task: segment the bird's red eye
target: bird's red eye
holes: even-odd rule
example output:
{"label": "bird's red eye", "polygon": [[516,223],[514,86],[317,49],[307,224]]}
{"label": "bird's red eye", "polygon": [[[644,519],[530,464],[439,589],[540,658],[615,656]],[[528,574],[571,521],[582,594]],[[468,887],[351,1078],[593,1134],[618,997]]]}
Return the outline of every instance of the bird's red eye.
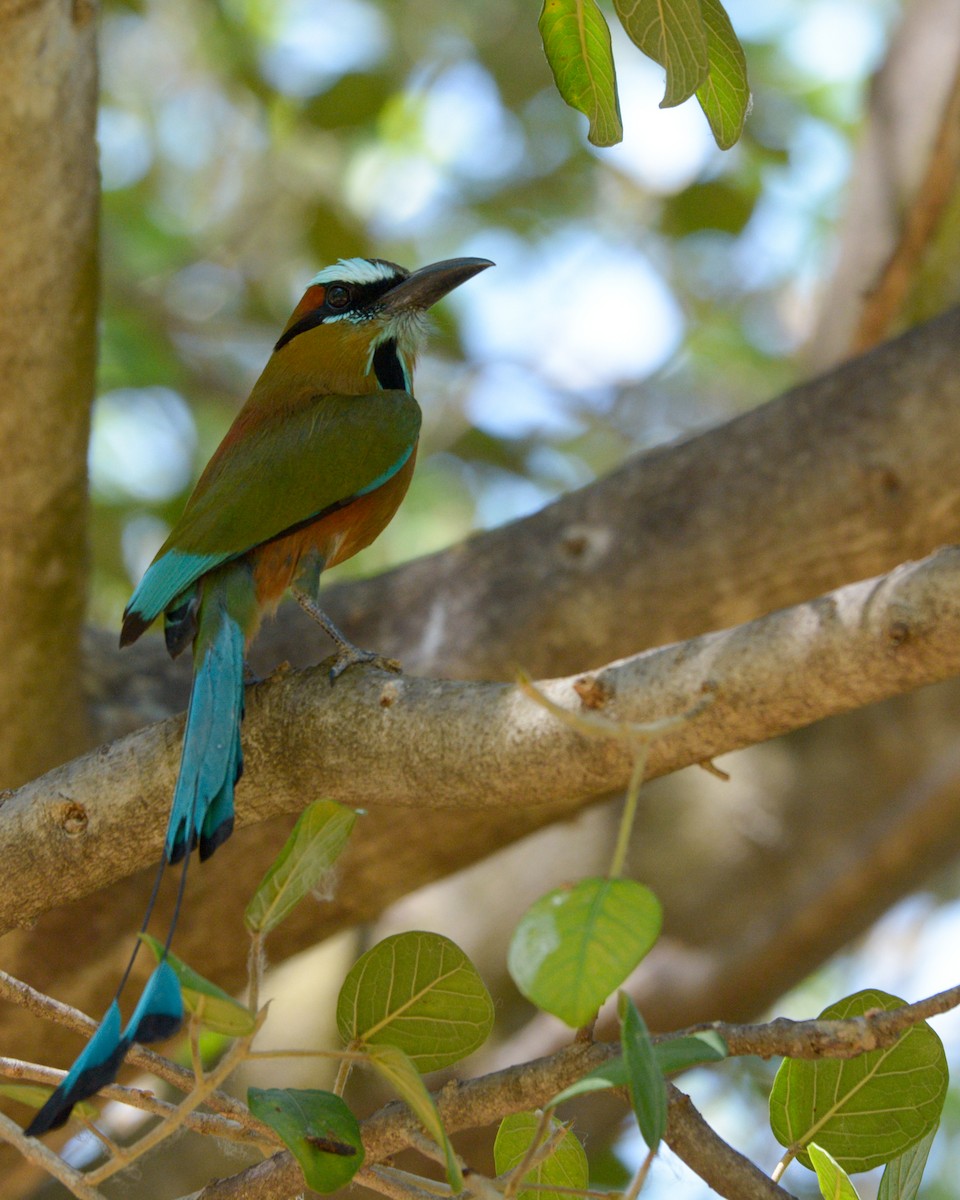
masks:
{"label": "bird's red eye", "polygon": [[341,309],[347,306],[350,301],[350,292],[347,287],[340,285],[333,285],[327,289],[325,298],[328,305],[333,308]]}

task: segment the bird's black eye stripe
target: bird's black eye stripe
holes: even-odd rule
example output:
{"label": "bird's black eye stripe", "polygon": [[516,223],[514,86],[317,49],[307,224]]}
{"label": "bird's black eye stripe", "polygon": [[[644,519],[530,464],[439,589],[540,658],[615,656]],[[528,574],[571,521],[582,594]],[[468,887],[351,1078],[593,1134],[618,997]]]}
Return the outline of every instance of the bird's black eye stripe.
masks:
{"label": "bird's black eye stripe", "polygon": [[379,299],[409,274],[399,267],[395,267],[396,275],[389,278],[362,283],[340,280],[334,280],[325,286],[323,305],[307,313],[285,331],[275,345],[273,350],[278,351],[300,334],[325,322],[345,318],[353,322],[361,322],[375,317],[379,309]]}

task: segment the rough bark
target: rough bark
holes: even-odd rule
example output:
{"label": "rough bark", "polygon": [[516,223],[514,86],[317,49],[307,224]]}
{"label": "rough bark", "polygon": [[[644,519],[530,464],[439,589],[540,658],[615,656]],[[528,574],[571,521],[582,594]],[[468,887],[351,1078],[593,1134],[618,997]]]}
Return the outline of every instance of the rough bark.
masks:
{"label": "rough bark", "polygon": [[[735,628],[641,654],[592,673],[543,684],[544,694],[566,711],[607,718],[609,735],[587,739],[514,685],[396,678],[382,671],[355,672],[330,693],[323,666],[267,681],[249,690],[245,723],[247,772],[238,790],[238,827],[301,811],[321,777],[325,796],[377,812],[355,851],[378,865],[380,895],[366,893],[359,913],[347,889],[322,909],[321,926],[328,933],[382,908],[396,869],[382,824],[393,810],[414,810],[418,822],[437,809],[494,821],[499,813],[529,807],[533,823],[544,824],[625,786],[639,742],[616,732],[625,721],[648,743],[648,779],[960,673],[960,549],[950,547],[923,561]],[[89,753],[8,796],[0,813],[0,859],[9,865],[0,890],[0,931],[28,924],[53,906],[103,888],[160,859],[166,804],[178,766],[183,719],[172,718]],[[677,720],[654,736],[644,723]],[[125,835],[132,825],[139,831],[134,845]]]}
{"label": "rough bark", "polygon": [[0,782],[13,786],[78,750],[88,741],[81,684],[80,643],[86,595],[86,456],[95,359],[97,204],[95,21],[90,0],[38,0],[34,3],[0,0],[0,43],[3,47],[0,100],[0,275],[4,282],[4,301],[0,309],[0,444],[5,473],[0,494],[0,671]]}

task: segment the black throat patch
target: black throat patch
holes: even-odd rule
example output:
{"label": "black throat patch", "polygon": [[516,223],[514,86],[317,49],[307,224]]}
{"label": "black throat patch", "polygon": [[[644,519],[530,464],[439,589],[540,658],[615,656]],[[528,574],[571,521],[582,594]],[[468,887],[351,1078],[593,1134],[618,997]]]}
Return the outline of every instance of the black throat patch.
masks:
{"label": "black throat patch", "polygon": [[372,365],[378,384],[385,390],[407,390],[407,381],[397,348],[396,340],[392,338],[387,338],[379,344],[373,356]]}

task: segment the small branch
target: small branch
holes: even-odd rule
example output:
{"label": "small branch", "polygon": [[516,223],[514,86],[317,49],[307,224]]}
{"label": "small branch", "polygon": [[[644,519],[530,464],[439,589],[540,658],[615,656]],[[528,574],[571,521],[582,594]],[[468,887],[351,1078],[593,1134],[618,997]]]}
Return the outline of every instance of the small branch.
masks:
{"label": "small branch", "polygon": [[[653,1039],[657,1042],[706,1030],[718,1031],[734,1055],[786,1055],[803,1058],[834,1056],[848,1058],[893,1042],[911,1025],[960,1005],[960,985],[896,1010],[878,1011],[845,1020],[817,1021],[776,1020],[766,1025],[703,1024]],[[464,1082],[451,1081],[433,1095],[443,1126],[449,1133],[489,1125],[511,1113],[546,1107],[557,1093],[594,1068],[620,1055],[618,1043],[574,1043],[553,1055]],[[714,1133],[686,1097],[671,1085],[667,1144],[721,1195],[743,1200],[785,1200],[788,1194]],[[293,1156],[283,1152],[228,1179],[215,1180],[200,1192],[196,1200],[284,1200],[303,1183]],[[418,1124],[404,1104],[395,1101],[361,1123],[367,1169],[416,1142],[422,1135]]]}
{"label": "small branch", "polygon": [[[278,1140],[267,1127],[251,1119],[243,1123],[235,1119],[215,1114],[203,1114],[191,1113],[185,1123],[193,1132],[235,1142],[256,1146],[266,1153],[272,1152],[276,1147]],[[112,1084],[101,1089],[98,1094],[107,1100],[122,1103],[156,1117],[167,1119],[177,1112],[177,1106],[159,1098],[153,1093],[144,1089]],[[10,1058],[0,1058],[0,1076],[56,1087],[66,1076],[64,1071]]]}
{"label": "small branch", "polygon": [[[97,1029],[97,1022],[79,1010],[47,996],[5,972],[0,970],[0,998],[16,1004],[44,1020],[51,1021],[75,1031],[86,1039]],[[194,1075],[163,1056],[135,1043],[127,1053],[126,1062],[154,1075],[186,1095],[195,1085]],[[207,1097],[206,1104],[251,1135],[251,1140],[268,1145],[275,1140],[272,1131],[252,1116],[246,1106],[226,1094],[217,1092]],[[64,1076],[65,1072],[22,1063],[15,1059],[0,1059],[3,1072],[13,1077],[32,1078],[38,1082],[58,1084]],[[146,1090],[115,1086],[104,1090],[104,1095],[152,1111],[152,1104],[164,1105]],[[15,1075],[19,1065],[37,1073],[33,1075]]]}
{"label": "small branch", "polygon": [[725,1040],[732,1055],[755,1055],[765,1058],[780,1056],[803,1059],[828,1058],[845,1059],[894,1044],[906,1030],[923,1021],[960,1006],[960,984],[918,1002],[889,1010],[875,1010],[858,1017],[840,1020],[814,1020],[796,1021],[785,1018],[778,1018],[766,1024],[746,1025],[730,1025],[720,1022],[690,1027],[685,1033],[714,1030]]}
{"label": "small branch", "polygon": [[[505,1200],[512,1200],[524,1177],[537,1161],[543,1161],[538,1156],[543,1147],[544,1139],[550,1126],[552,1114],[548,1107],[541,1112],[537,1128],[524,1155],[520,1161],[510,1172],[505,1184],[503,1193]],[[552,1136],[549,1141],[553,1141]]]}
{"label": "small branch", "polygon": [[358,1171],[352,1182],[366,1187],[387,1197],[391,1200],[435,1200],[439,1197],[450,1197],[449,1185],[441,1185],[431,1186],[434,1182],[401,1170],[376,1164],[372,1166],[365,1166]]}
{"label": "small branch", "polygon": [[954,194],[960,161],[960,67],[958,67],[944,105],[940,122],[924,175],[906,213],[899,239],[876,281],[866,295],[851,346],[851,353],[861,353],[875,346],[889,335],[913,285],[948,204]]}
{"label": "small branch", "polygon": [[656,1155],[654,1150],[648,1150],[628,1189],[623,1195],[623,1200],[636,1200],[646,1181]]}
{"label": "small branch", "polygon": [[718,1136],[697,1110],[690,1099],[672,1084],[668,1084],[669,1101],[667,1130],[665,1140],[672,1150],[719,1195],[732,1200],[789,1200],[791,1194],[782,1189],[751,1162]]}
{"label": "small branch", "polygon": [[39,1140],[25,1137],[20,1127],[3,1114],[0,1114],[0,1138],[18,1150],[25,1159],[39,1167],[61,1183],[79,1200],[106,1200],[102,1193],[86,1179],[84,1175],[72,1168],[54,1152],[50,1150]]}
{"label": "small branch", "polygon": [[98,1183],[113,1176],[175,1133],[185,1123],[188,1116],[201,1104],[205,1103],[244,1059],[250,1044],[266,1017],[266,1009],[262,1009],[258,1017],[253,1032],[245,1038],[238,1039],[211,1072],[196,1082],[194,1089],[181,1103],[169,1119],[157,1125],[122,1153],[90,1173],[89,1178]]}

